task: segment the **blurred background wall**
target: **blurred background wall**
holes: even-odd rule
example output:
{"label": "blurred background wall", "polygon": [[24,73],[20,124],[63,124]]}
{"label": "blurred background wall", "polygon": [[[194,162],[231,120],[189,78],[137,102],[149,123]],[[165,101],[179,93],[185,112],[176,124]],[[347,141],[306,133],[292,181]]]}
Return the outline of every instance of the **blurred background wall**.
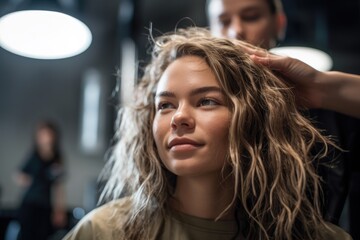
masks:
{"label": "blurred background wall", "polygon": [[[105,154],[111,143],[119,95],[113,92],[120,83],[114,75],[124,61],[122,46],[124,39],[132,39],[137,49],[136,63],[141,65],[148,60],[146,53],[148,38],[148,29],[151,23],[158,34],[172,30],[178,25],[183,26],[194,24],[198,26],[208,26],[205,14],[205,0],[184,0],[180,1],[170,0],[74,0],[84,22],[87,23],[93,33],[93,42],[87,51],[77,56],[59,60],[37,60],[19,56],[0,48],[0,207],[5,208],[15,208],[19,203],[20,193],[11,177],[30,150],[34,124],[39,120],[45,118],[58,122],[61,129],[61,146],[64,154],[67,173],[66,178],[66,195],[68,207],[86,207],[86,194],[90,192],[104,163]],[[280,44],[285,45],[298,45],[314,47],[325,51],[333,57],[334,63],[333,69],[353,73],[360,74],[360,0],[337,1],[333,0],[283,0],[288,17],[288,27],[286,39]],[[97,147],[89,151],[81,147],[83,100],[83,85],[89,75],[96,77],[100,83],[100,105]],[[0,0],[0,12],[12,4],[15,0]]]}

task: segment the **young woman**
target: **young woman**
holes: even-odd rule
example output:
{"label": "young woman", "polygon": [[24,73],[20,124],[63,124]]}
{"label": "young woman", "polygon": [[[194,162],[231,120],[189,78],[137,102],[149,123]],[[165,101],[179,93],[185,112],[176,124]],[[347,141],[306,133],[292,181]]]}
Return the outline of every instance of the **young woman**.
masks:
{"label": "young woman", "polygon": [[[191,28],[158,38],[155,42],[151,61],[137,87],[133,105],[122,108],[119,115],[119,127],[116,135],[118,140],[104,173],[108,180],[102,198],[114,200],[89,213],[64,239],[265,239],[352,239],[342,229],[323,221],[319,209],[319,178],[315,173],[313,161],[320,161],[327,151],[327,146],[332,143],[323,136],[298,112],[291,89],[264,67],[253,63],[249,56],[243,52],[237,41],[211,37],[209,31],[199,28]],[[311,150],[316,142],[323,145],[322,155],[311,156]]]}

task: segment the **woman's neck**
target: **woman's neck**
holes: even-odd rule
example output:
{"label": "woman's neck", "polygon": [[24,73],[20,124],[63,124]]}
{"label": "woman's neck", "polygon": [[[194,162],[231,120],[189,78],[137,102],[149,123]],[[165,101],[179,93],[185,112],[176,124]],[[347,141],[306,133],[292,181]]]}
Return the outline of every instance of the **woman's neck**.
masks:
{"label": "woman's neck", "polygon": [[[210,178],[192,177],[178,177],[177,180],[175,193],[170,201],[170,206],[176,210],[192,216],[209,219],[216,219],[229,205],[233,199],[234,191],[233,183],[232,179],[225,179],[217,177]],[[234,219],[235,215],[234,211],[234,206],[231,206],[221,218],[224,220]]]}

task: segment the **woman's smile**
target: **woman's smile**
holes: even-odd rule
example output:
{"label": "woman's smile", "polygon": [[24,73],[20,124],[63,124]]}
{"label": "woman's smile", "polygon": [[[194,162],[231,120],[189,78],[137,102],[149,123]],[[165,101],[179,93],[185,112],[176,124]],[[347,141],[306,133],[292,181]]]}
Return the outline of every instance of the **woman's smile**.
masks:
{"label": "woman's smile", "polygon": [[173,138],[169,143],[168,145],[169,151],[174,152],[185,152],[192,151],[198,149],[203,146],[205,145],[191,139],[185,138]]}
{"label": "woman's smile", "polygon": [[155,98],[156,113],[154,118],[153,127],[153,134],[160,158],[168,170],[179,176],[196,175],[200,175],[217,172],[220,173],[226,161],[228,148],[228,133],[231,113],[226,103],[225,97],[215,76],[204,60],[198,57],[192,56],[186,56],[178,59],[169,65],[160,79],[158,85]]}

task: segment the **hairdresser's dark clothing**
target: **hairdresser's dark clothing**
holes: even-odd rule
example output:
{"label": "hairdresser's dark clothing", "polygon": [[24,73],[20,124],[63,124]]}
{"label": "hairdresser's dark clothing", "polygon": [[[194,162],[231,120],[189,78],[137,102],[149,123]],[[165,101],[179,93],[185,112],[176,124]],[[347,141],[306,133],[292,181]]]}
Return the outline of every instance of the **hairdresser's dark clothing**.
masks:
{"label": "hairdresser's dark clothing", "polygon": [[[317,166],[318,173],[323,180],[322,186],[324,193],[324,204],[322,207],[323,215],[326,220],[335,224],[338,224],[341,214],[342,213],[349,188],[348,179],[349,174],[347,165],[349,160],[346,157],[346,155],[333,147],[330,147],[329,154],[326,158],[321,160],[322,163]],[[315,110],[310,110],[310,116],[317,128],[324,131],[323,134],[335,137],[336,144],[343,148],[346,148],[346,137],[348,139],[349,131],[344,129],[345,119],[340,119],[338,114],[334,112],[326,110],[317,109]]]}
{"label": "hairdresser's dark clothing", "polygon": [[354,118],[349,117],[338,113],[338,118],[342,122],[340,134],[343,145],[342,147],[346,150],[344,153],[345,158],[347,161],[347,174],[349,181],[349,211],[348,209],[349,217],[350,233],[354,239],[360,239],[360,208],[359,204],[360,200],[360,119]]}
{"label": "hairdresser's dark clothing", "polygon": [[51,196],[52,186],[59,180],[62,173],[62,170],[56,162],[55,164],[55,158],[47,161],[42,160],[37,153],[33,153],[21,168],[20,171],[31,178],[31,183],[30,185],[24,194],[22,202],[18,212],[18,216],[21,228],[20,233],[19,240],[43,240],[47,239],[52,230],[51,221],[52,206],[51,201]]}

